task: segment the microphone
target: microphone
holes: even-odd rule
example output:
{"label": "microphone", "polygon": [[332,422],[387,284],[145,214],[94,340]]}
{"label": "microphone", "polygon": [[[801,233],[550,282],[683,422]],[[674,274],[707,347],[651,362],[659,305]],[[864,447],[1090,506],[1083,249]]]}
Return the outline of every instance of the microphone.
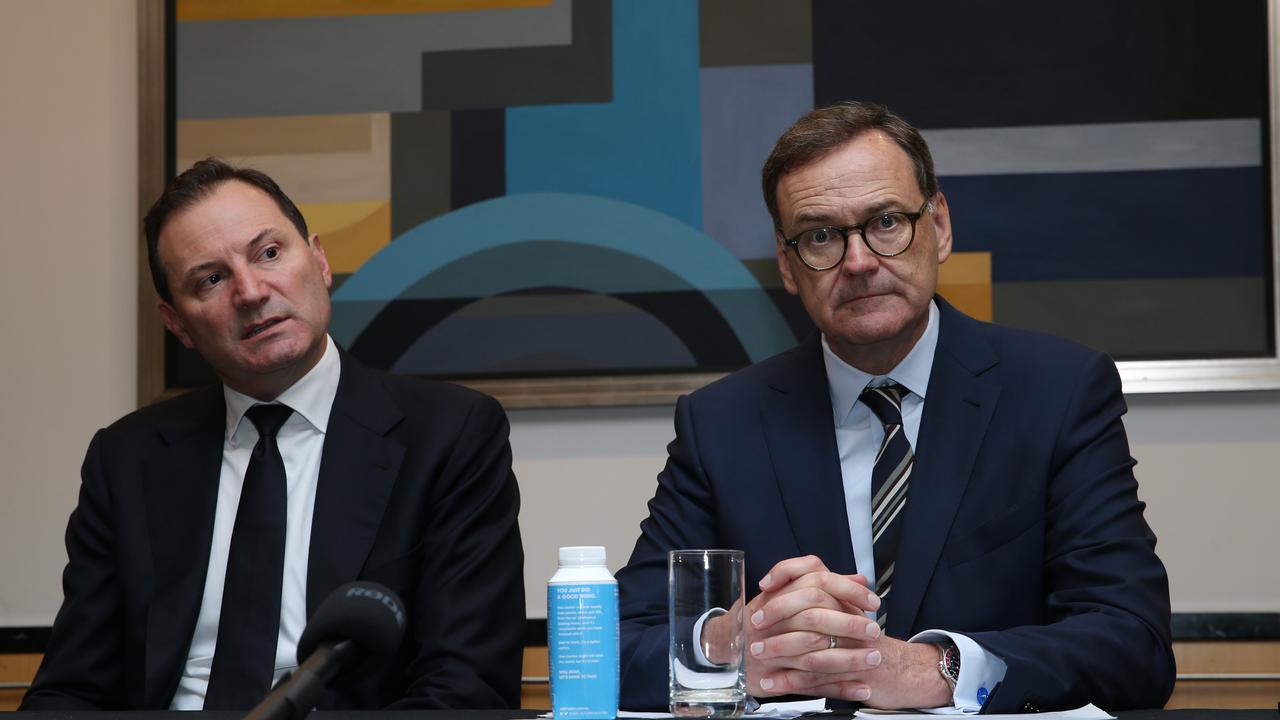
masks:
{"label": "microphone", "polygon": [[246,716],[246,720],[301,720],[312,710],[328,686],[349,684],[372,673],[398,649],[406,625],[402,602],[391,590],[377,583],[357,581],[338,587],[321,605],[305,627],[297,648],[298,668],[285,678]]}

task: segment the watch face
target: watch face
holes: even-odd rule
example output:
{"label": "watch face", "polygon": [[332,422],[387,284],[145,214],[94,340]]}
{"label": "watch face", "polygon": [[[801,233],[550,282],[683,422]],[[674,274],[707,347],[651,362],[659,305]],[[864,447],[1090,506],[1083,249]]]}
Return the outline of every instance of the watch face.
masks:
{"label": "watch face", "polygon": [[961,660],[958,648],[954,645],[947,645],[944,650],[943,657],[943,662],[944,674],[953,681],[958,681]]}

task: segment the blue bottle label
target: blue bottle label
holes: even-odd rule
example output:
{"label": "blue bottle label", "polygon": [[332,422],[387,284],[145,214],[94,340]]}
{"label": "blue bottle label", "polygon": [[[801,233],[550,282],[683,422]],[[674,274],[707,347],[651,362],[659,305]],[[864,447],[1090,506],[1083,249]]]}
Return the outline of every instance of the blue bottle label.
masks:
{"label": "blue bottle label", "polygon": [[618,592],[616,583],[558,584],[548,586],[548,627],[550,674],[553,711],[555,720],[610,720],[616,717],[619,688]]}

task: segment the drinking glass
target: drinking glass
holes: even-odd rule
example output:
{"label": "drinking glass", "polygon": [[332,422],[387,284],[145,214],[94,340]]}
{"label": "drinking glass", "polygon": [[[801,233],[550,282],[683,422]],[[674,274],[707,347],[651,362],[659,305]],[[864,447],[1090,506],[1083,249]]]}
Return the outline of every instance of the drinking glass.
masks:
{"label": "drinking glass", "polygon": [[669,551],[669,625],[670,711],[677,717],[706,718],[739,718],[743,712],[746,702],[744,654],[746,639],[744,591],[744,553],[739,550],[702,549]]}

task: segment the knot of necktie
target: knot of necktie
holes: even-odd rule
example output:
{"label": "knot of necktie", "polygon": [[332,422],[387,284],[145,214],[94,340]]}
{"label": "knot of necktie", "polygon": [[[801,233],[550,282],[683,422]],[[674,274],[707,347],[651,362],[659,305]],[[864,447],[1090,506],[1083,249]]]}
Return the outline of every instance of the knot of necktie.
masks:
{"label": "knot of necktie", "polygon": [[253,457],[262,458],[269,448],[274,448],[278,432],[294,412],[289,406],[281,404],[259,404],[253,406],[246,411],[246,417],[257,428],[260,438],[253,450]]}
{"label": "knot of necktie", "polygon": [[274,439],[278,433],[280,429],[294,412],[289,406],[281,404],[258,404],[253,406],[246,411],[246,416],[256,427],[260,436],[265,439]]}
{"label": "knot of necktie", "polygon": [[901,385],[894,382],[889,384],[877,387],[867,387],[861,394],[859,399],[870,408],[884,426],[902,426],[901,406],[903,397],[910,392]]}

